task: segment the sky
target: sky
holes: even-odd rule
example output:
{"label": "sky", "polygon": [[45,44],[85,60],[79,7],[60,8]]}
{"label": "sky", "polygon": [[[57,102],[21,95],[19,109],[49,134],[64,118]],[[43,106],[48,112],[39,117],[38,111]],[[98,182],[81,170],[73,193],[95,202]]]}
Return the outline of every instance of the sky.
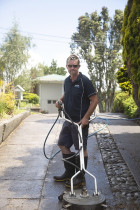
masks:
{"label": "sky", "polygon": [[[65,67],[67,57],[70,55],[70,47],[71,37],[76,31],[77,33],[78,19],[80,16],[85,15],[86,12],[90,14],[96,10],[99,14],[103,6],[107,7],[109,11],[109,14],[112,18],[116,9],[121,9],[123,12],[127,3],[127,0],[69,0],[71,1],[63,0],[0,0],[0,46],[3,42],[7,32],[11,29],[15,21],[18,23],[19,29],[22,35],[28,36],[32,37],[32,44],[36,45],[31,49],[30,53],[31,53],[30,65],[35,66],[40,62],[45,65],[50,66],[53,59],[57,62],[57,67]],[[81,71],[88,76],[88,70],[85,63],[81,60]]]}

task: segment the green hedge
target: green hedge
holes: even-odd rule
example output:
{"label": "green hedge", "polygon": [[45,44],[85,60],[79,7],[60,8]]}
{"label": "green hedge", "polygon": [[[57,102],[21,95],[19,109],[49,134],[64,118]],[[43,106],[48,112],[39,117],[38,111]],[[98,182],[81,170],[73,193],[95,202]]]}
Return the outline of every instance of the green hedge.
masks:
{"label": "green hedge", "polygon": [[27,101],[30,103],[35,104],[39,104],[39,96],[36,94],[32,93],[28,93],[24,92],[23,95],[23,99],[29,100]]}
{"label": "green hedge", "polygon": [[129,95],[128,92],[120,92],[122,93],[117,93],[115,97],[113,106],[112,111],[113,112],[117,113],[121,112],[119,113],[124,113],[126,115],[130,118],[134,118],[137,117],[138,113],[137,112],[138,108],[136,104],[135,103],[134,99],[133,99],[132,95]]}
{"label": "green hedge", "polygon": [[124,108],[123,101],[125,101],[129,96],[129,94],[125,92],[120,92],[116,94],[113,105],[112,112],[119,113],[119,112],[122,113],[124,112]]}
{"label": "green hedge", "polygon": [[136,105],[134,100],[132,96],[128,96],[130,97],[128,98],[127,99],[123,101],[124,110],[124,114],[131,118],[137,117],[137,109],[138,109],[137,105]]}

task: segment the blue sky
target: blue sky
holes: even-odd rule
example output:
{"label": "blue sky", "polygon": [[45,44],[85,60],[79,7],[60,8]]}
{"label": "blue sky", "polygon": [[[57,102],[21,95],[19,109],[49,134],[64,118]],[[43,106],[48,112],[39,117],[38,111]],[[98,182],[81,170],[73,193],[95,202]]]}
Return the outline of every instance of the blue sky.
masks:
{"label": "blue sky", "polygon": [[12,26],[15,19],[18,24],[20,29],[23,35],[32,36],[32,43],[36,45],[31,51],[32,55],[32,61],[34,64],[40,61],[49,66],[51,63],[52,59],[57,61],[58,66],[65,66],[65,62],[70,53],[70,49],[69,45],[72,34],[77,31],[78,22],[78,18],[86,13],[93,13],[96,9],[99,15],[102,7],[105,6],[109,9],[110,16],[113,16],[115,12],[115,9],[120,9],[124,11],[124,9],[127,3],[127,0],[69,0],[71,1],[63,0],[4,0],[0,0],[0,44],[2,44],[5,35]]}

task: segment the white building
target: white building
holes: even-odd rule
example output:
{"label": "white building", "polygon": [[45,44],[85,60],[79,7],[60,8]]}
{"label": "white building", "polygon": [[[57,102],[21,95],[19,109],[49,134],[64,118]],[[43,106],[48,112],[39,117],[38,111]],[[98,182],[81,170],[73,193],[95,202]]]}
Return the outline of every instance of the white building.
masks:
{"label": "white building", "polygon": [[54,74],[50,75],[44,76],[43,77],[39,77],[37,78],[36,93],[39,95],[40,99],[40,104],[41,110],[50,113],[57,113],[58,111],[56,107],[55,106],[56,101],[60,98],[64,91],[63,92],[63,87],[64,81],[66,77],[67,76],[65,76]]}
{"label": "white building", "polygon": [[14,92],[15,90],[15,95],[16,99],[23,100],[23,93],[25,90],[19,85],[16,86]]}

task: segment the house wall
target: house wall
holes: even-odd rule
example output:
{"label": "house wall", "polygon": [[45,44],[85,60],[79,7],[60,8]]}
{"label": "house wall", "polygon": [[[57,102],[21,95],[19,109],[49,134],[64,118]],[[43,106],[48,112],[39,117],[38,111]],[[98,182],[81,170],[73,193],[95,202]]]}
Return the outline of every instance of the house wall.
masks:
{"label": "house wall", "polygon": [[58,111],[56,107],[55,106],[55,102],[60,98],[63,93],[63,84],[53,83],[42,83],[39,85],[38,94],[40,97],[40,104],[42,111],[45,111],[49,113],[58,113]]}

